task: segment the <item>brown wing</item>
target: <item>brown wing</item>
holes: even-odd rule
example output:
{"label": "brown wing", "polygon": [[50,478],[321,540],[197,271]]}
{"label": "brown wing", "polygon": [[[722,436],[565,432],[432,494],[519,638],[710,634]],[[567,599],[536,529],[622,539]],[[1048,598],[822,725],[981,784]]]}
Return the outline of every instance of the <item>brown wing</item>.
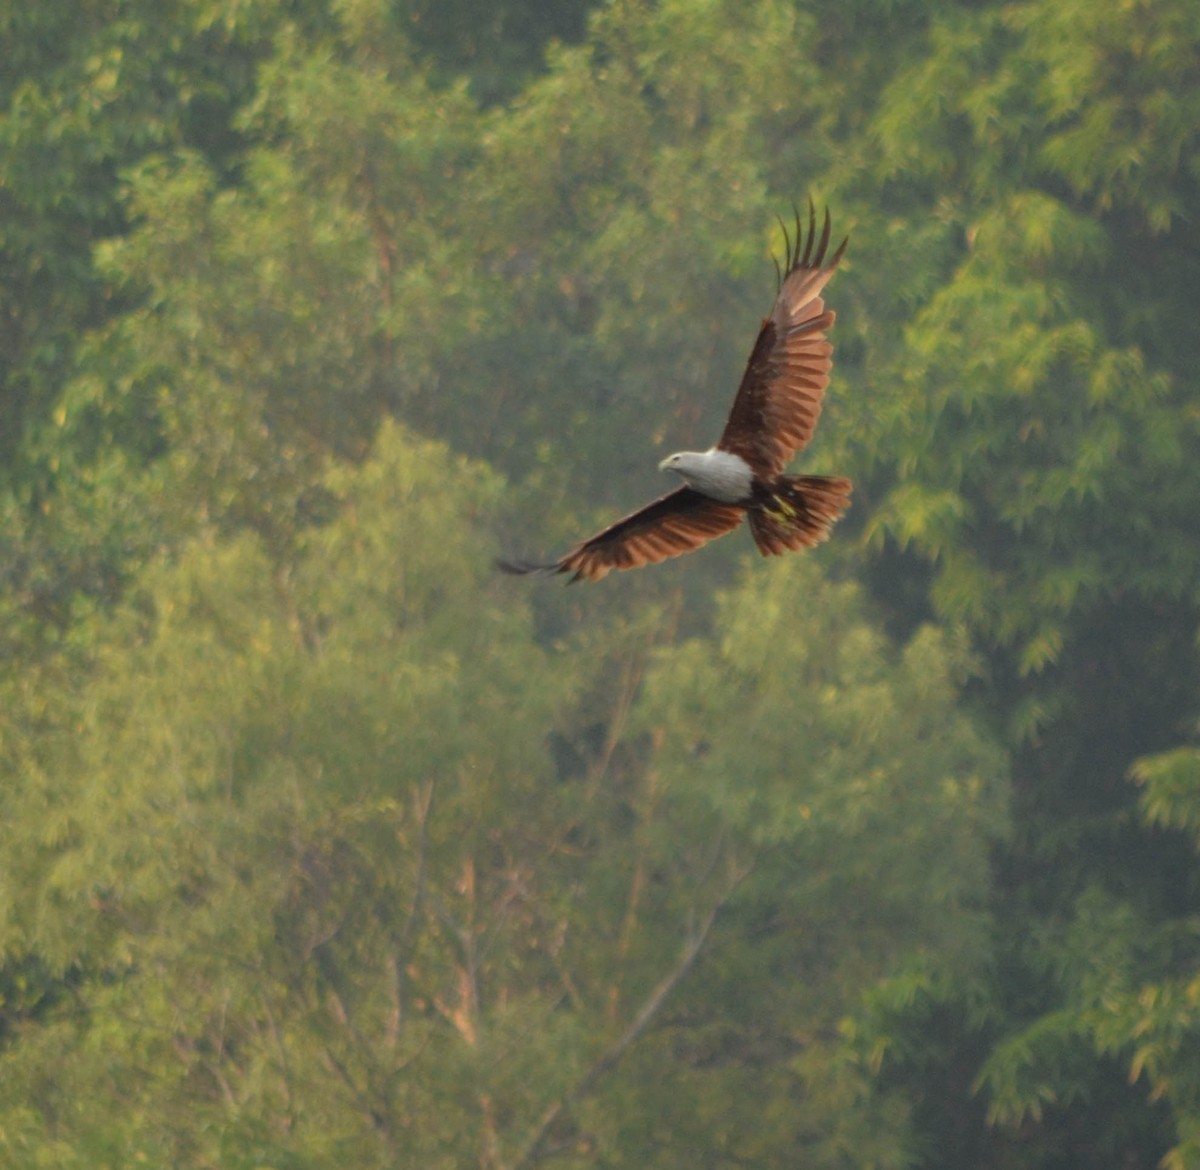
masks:
{"label": "brown wing", "polygon": [[832,346],[825,337],[836,315],[825,307],[821,294],[844,253],[847,241],[843,241],[829,260],[825,261],[832,228],[827,210],[819,243],[816,239],[816,213],[810,201],[808,237],[801,253],[804,236],[798,213],[794,248],[784,227],[787,266],[771,313],[764,321],[741,382],[726,426],[717,447],[743,457],[759,478],[771,481],[781,472],[794,453],[806,446],[814,433],[832,364]]}
{"label": "brown wing", "polygon": [[655,500],[641,509],[624,517],[582,543],[555,562],[548,565],[524,565],[498,561],[500,568],[511,573],[573,573],[572,582],[582,579],[600,580],[612,569],[634,569],[691,551],[735,528],[744,516],[745,508],[716,501],[684,486]]}

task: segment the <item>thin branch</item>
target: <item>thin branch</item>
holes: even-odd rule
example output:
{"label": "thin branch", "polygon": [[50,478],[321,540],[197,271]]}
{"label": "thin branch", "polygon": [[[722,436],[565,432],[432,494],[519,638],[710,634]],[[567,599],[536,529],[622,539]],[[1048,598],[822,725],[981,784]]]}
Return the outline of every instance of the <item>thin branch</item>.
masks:
{"label": "thin branch", "polygon": [[508,1170],[522,1170],[537,1163],[554,1123],[571,1105],[587,1096],[606,1073],[616,1066],[628,1050],[643,1034],[661,1010],[667,999],[693,966],[701,952],[721,903],[705,916],[698,929],[687,941],[676,964],[649,994],[636,1015],[624,1032],[583,1074],[572,1086],[545,1110],[523,1148],[511,1164]]}
{"label": "thin branch", "polygon": [[278,1026],[266,992],[260,988],[258,996],[272,1039],[277,1051],[282,1074],[284,1105],[284,1112],[286,1119],[285,1130],[290,1133],[295,1125],[294,1099],[290,1061],[283,1037]]}
{"label": "thin branch", "polygon": [[355,1105],[374,1130],[390,1142],[392,1137],[391,1126],[385,1114],[371,1102],[368,1091],[359,1086],[348,1068],[334,1053],[328,1043],[323,1043],[321,1053],[324,1063],[337,1077],[350,1095]]}
{"label": "thin branch", "polygon": [[427,879],[428,832],[435,782],[431,781],[416,788],[413,799],[418,829],[416,868],[413,897],[396,946],[391,949],[388,957],[392,1003],[392,1009],[386,1030],[385,1041],[389,1049],[395,1051],[404,1021],[404,1003],[407,966],[419,925],[424,913]]}

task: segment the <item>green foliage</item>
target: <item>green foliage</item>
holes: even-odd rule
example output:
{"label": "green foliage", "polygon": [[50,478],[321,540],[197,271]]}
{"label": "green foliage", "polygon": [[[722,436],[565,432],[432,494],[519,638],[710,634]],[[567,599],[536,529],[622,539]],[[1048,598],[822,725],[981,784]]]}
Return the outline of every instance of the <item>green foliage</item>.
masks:
{"label": "green foliage", "polygon": [[[0,1142],[14,1165],[611,1165],[1195,1165],[1200,1132],[1196,981],[1199,415],[1195,409],[1200,15],[1190,0],[846,3],[710,0],[583,3],[179,3],[0,6],[8,69],[0,83],[0,379],[0,647]],[[856,508],[826,550],[734,576],[743,533],[685,560],[588,589],[526,591],[489,573],[493,528],[520,551],[551,551],[662,487],[651,471],[665,450],[713,441],[770,290],[774,215],[812,195],[854,239],[829,301],[838,311],[836,376],[808,468],[854,475]]]}
{"label": "green foliage", "polygon": [[[914,546],[940,563],[932,595],[940,611],[969,623],[991,642],[1014,646],[1022,673],[1037,672],[1056,661],[1068,629],[1063,620],[1092,606],[1115,578],[1148,592],[1177,596],[1188,588],[1197,552],[1183,519],[1185,489],[1163,495],[1151,487],[1161,475],[1182,485],[1194,467],[1195,421],[1166,373],[1152,374],[1138,349],[1104,347],[1097,327],[1056,282],[1032,274],[1042,238],[1070,248],[1070,224],[1048,200],[1022,197],[977,225],[972,249],[953,279],[918,316],[908,339],[907,388],[896,391],[891,439],[898,442],[898,468],[905,477],[871,518],[874,537]],[[1093,537],[1115,515],[1121,538],[1098,542]],[[1162,540],[1161,522],[1173,518],[1171,542]],[[919,385],[923,401],[918,414],[910,408]]]}
{"label": "green foliage", "polygon": [[[1168,750],[1200,705],[1193,639],[1197,626],[1195,502],[1200,496],[1194,382],[1196,329],[1181,316],[1195,300],[1196,120],[1190,116],[1200,29],[1190,5],[1146,3],[1122,8],[1033,3],[947,11],[931,28],[929,50],[891,78],[875,121],[876,160],[898,214],[879,247],[909,249],[909,268],[884,259],[880,274],[912,300],[900,344],[878,353],[887,388],[873,404],[881,418],[863,434],[870,459],[879,460],[881,497],[867,528],[881,561],[876,581],[918,556],[932,566],[926,600],[938,616],[966,623],[989,661],[984,692],[1014,748],[1017,830],[1001,871],[1010,875],[1001,919],[1012,942],[995,948],[1011,975],[993,991],[992,1016],[974,1023],[957,1045],[964,1056],[976,1046],[970,1032],[994,1035],[976,1083],[994,1122],[1025,1138],[1020,1165],[1057,1164],[1064,1145],[1084,1164],[1116,1154],[1154,1162],[1177,1137],[1170,1164],[1187,1165],[1194,1101],[1187,1085],[1192,1023],[1170,1029],[1137,1005],[1172,989],[1185,1001],[1196,859],[1173,835],[1142,829],[1125,775],[1130,766],[1145,785],[1142,812],[1154,826],[1190,828],[1191,746]],[[956,1059],[951,1051],[906,1067],[927,1070]],[[1169,1106],[1156,1112],[1143,1104],[1148,1093]]]}
{"label": "green foliage", "polygon": [[[474,1004],[444,967],[459,968],[484,945],[497,971],[514,960],[501,936],[534,911],[517,908],[523,850],[544,851],[542,728],[571,696],[559,667],[527,642],[519,609],[479,593],[486,567],[472,521],[493,505],[500,483],[483,470],[388,430],[359,472],[331,471],[326,485],[339,503],[340,520],[316,532],[287,570],[273,564],[251,535],[220,542],[210,533],[146,568],[119,614],[96,632],[96,677],[80,696],[76,731],[53,776],[42,776],[54,811],[35,840],[9,835],[5,852],[36,877],[37,901],[10,907],[6,950],[38,954],[59,973],[95,973],[48,1024],[59,1048],[20,1045],[9,1084],[55,1083],[57,1123],[85,1152],[114,1142],[126,1161],[140,1151],[176,1161],[220,1161],[223,1141],[243,1150],[356,1149],[360,1165],[384,1157],[393,1109],[419,1109],[424,1092],[419,1060],[442,1025],[475,1044]],[[498,918],[476,924],[476,900],[496,903]],[[377,1107],[387,1114],[363,1127],[346,1119]],[[501,1007],[501,1031],[517,1015],[550,1011]],[[383,1088],[398,1076],[404,1092],[392,1103]],[[464,885],[479,858],[479,889]],[[27,769],[25,800],[39,799]],[[26,1116],[22,1092],[6,1104]],[[484,865],[507,849],[508,866]],[[453,1127],[426,1140],[446,1145]]]}
{"label": "green foliage", "polygon": [[588,13],[597,6],[593,0],[507,0],[503,4],[487,0],[407,0],[390,8],[403,15],[406,31],[416,49],[431,60],[439,74],[452,78],[465,74],[470,77],[472,93],[485,105],[512,98],[541,70],[548,42],[560,40],[574,43],[584,37]]}
{"label": "green foliage", "polygon": [[[538,649],[510,585],[492,586],[478,525],[495,509],[501,485],[486,469],[386,426],[362,466],[332,465],[324,479],[336,517],[303,537],[292,563],[277,563],[251,533],[223,540],[211,529],[146,565],[116,615],[92,619],[93,679],[79,691],[72,734],[48,772],[24,761],[13,824],[42,820],[39,837],[8,833],[3,848],[34,900],[10,904],[3,937],[9,955],[35,955],[74,995],[42,1006],[36,1043],[15,1045],[5,1059],[14,1091],[3,1098],[7,1152],[49,1147],[48,1116],[69,1140],[57,1160],[141,1157],[200,1163],[233,1157],[316,1165],[334,1155],[377,1166],[417,1153],[424,1165],[537,1159],[556,1142],[595,1146],[620,1162],[649,1139],[667,1142],[659,1164],[687,1166],[699,1147],[763,1165],[841,1165],[850,1139],[896,1166],[904,1109],[865,1098],[864,1071],[841,1049],[837,1024],[903,953],[929,952],[950,970],[970,969],[986,881],[986,842],[1003,828],[998,757],[952,707],[967,661],[962,647],[926,630],[897,658],[864,620],[851,587],[830,588],[802,561],[751,577],[722,601],[716,640],[667,646],[647,664],[646,630],[615,631],[556,653]],[[574,766],[553,768],[548,748],[609,685],[590,673],[612,661],[625,677],[603,750],[577,743]],[[819,1140],[796,1134],[795,1094],[808,1098],[801,1129],[815,1133],[839,1110],[844,1120]],[[799,730],[792,715],[798,680],[814,701]],[[766,673],[756,667],[787,631],[794,639]],[[938,865],[921,861],[936,840]]]}
{"label": "green foliage", "polygon": [[[719,601],[714,640],[695,639],[661,651],[648,677],[645,713],[663,743],[659,766],[664,791],[678,802],[701,800],[749,871],[735,898],[734,940],[720,945],[711,967],[700,977],[706,1000],[693,1013],[719,1006],[709,1027],[727,1052],[788,1052],[785,1066],[747,1090],[743,1116],[732,1101],[722,1105],[723,1126],[743,1125],[762,1145],[747,1147],[746,1160],[769,1165],[773,1140],[783,1149],[789,1132],[812,1134],[789,1159],[811,1165],[907,1165],[914,1152],[905,1136],[903,1096],[866,1093],[867,1080],[894,1038],[869,1016],[867,1004],[897,997],[915,973],[944,1001],[979,996],[979,959],[987,932],[988,852],[1007,826],[1003,757],[954,706],[958,690],[976,668],[962,638],[924,627],[898,652],[867,622],[856,588],[823,582],[812,561],[790,560],[748,571]],[[768,970],[788,977],[762,982]]]}
{"label": "green foliage", "polygon": [[1144,787],[1141,803],[1144,816],[1150,824],[1189,831],[1200,842],[1200,751],[1192,747],[1183,747],[1139,760],[1132,767],[1133,778]]}
{"label": "green foliage", "polygon": [[[84,6],[48,2],[32,8],[7,2],[0,11],[0,27],[9,50],[0,98],[0,171],[4,176],[5,233],[0,248],[6,298],[2,368],[6,486],[12,487],[13,457],[20,454],[16,469],[29,475],[28,450],[19,445],[43,430],[71,371],[80,333],[125,307],[91,266],[90,249],[97,240],[124,230],[129,222],[120,197],[120,172],[153,152],[183,145],[199,151],[220,167],[227,167],[240,143],[230,124],[233,111],[249,96],[255,59],[262,54],[264,33],[278,17],[274,5],[246,6],[188,2],[116,4],[102,0]],[[31,450],[45,458],[47,451],[36,443]]]}

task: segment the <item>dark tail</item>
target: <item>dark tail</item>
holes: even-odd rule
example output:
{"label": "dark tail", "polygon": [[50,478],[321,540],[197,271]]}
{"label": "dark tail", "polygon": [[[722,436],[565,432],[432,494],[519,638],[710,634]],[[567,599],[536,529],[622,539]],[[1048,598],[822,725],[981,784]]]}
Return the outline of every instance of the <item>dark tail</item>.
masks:
{"label": "dark tail", "polygon": [[834,524],[849,506],[852,483],[847,478],[828,476],[783,476],[770,486],[757,487],[748,517],[753,537],[761,554],[765,556],[811,547],[827,539]]}

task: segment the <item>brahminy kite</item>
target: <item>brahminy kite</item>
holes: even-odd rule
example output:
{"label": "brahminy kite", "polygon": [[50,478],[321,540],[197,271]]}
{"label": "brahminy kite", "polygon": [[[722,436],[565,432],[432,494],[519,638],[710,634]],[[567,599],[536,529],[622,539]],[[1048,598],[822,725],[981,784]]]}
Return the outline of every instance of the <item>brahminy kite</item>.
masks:
{"label": "brahminy kite", "polygon": [[827,209],[818,242],[815,210],[810,200],[807,241],[797,213],[794,245],[784,224],[785,262],[771,314],[763,321],[721,437],[715,447],[703,452],[678,452],[663,459],[658,469],[677,473],[685,483],[587,539],[548,565],[498,561],[499,568],[514,574],[572,573],[571,581],[600,579],[613,569],[633,569],[689,552],[736,528],[746,517],[759,552],[765,556],[811,547],[827,539],[833,525],[847,508],[853,484],[843,477],[782,474],[790,458],[809,443],[818,421],[832,364],[832,344],[826,339],[836,314],[827,308],[821,295],[843,255],[848,239],[826,260],[832,226]]}

